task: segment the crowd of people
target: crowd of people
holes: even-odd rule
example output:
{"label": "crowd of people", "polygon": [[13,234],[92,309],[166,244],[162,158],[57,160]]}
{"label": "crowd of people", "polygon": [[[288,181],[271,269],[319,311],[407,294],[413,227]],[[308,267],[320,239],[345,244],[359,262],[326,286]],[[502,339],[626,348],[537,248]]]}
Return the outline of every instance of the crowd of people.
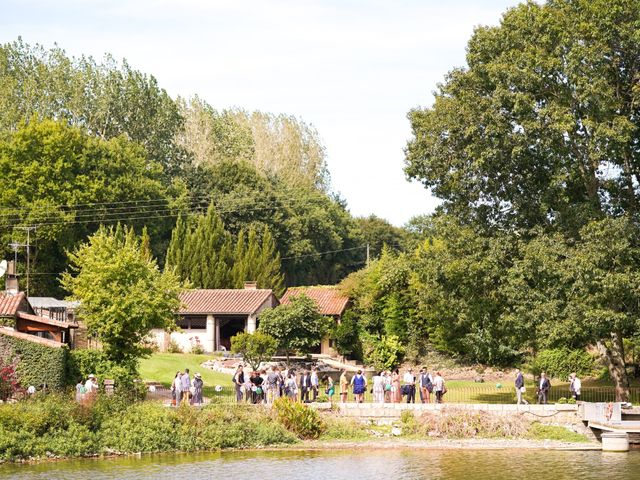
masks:
{"label": "crowd of people", "polygon": [[203,405],[203,389],[204,383],[199,373],[195,373],[193,381],[191,381],[189,369],[185,367],[184,371],[177,371],[171,386],[172,398],[172,405],[178,406],[182,404],[191,405]]}
{"label": "crowd of people", "polygon": [[[336,389],[333,378],[326,374],[320,376],[316,367],[304,369],[299,373],[294,369],[281,369],[277,366],[248,373],[241,364],[233,375],[236,401],[256,404],[261,403],[271,404],[276,398],[285,397],[295,401],[306,402],[315,401],[322,392],[332,402]],[[399,369],[378,372],[369,381],[361,369],[349,377],[346,369],[341,372],[337,385],[341,403],[347,403],[350,393],[356,403],[363,403],[368,389],[373,395],[374,403],[399,403],[406,400],[407,403],[416,403],[416,391],[422,403],[429,403],[433,400],[437,403],[442,403],[446,390],[445,381],[439,371],[434,376],[422,367],[416,375],[410,367],[401,377]]]}

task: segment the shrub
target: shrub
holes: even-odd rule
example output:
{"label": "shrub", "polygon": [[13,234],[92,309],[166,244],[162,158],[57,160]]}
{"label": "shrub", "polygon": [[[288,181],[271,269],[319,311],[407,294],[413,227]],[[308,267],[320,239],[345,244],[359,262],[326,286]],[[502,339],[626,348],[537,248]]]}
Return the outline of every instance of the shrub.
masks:
{"label": "shrub", "polygon": [[561,404],[567,404],[567,398],[565,397],[560,397],[557,401],[556,403]]}
{"label": "shrub", "polygon": [[476,437],[487,438],[507,438],[520,437],[526,434],[530,423],[521,417],[496,415],[485,412],[461,410],[453,408],[447,408],[438,413],[427,412],[411,420],[409,414],[403,418],[403,433],[425,436],[434,436],[450,438],[472,438]]}
{"label": "shrub", "polygon": [[133,362],[129,364],[117,364],[108,360],[104,352],[97,350],[90,350],[84,349],[71,351],[69,365],[69,377],[75,382],[79,380],[84,380],[91,374],[95,374],[102,385],[105,379],[114,379],[116,389],[122,392],[127,392],[139,398],[144,395],[144,391],[140,391],[136,382],[138,376],[137,367],[137,363]]}
{"label": "shrub", "polygon": [[533,422],[530,426],[526,434],[527,439],[528,438],[539,440],[554,440],[572,442],[587,442],[588,440],[586,436],[575,432],[561,426],[545,425],[538,422]]}
{"label": "shrub", "polygon": [[10,398],[15,394],[19,387],[16,371],[16,366],[12,363],[4,364],[2,358],[0,358],[0,400],[5,401]]}
{"label": "shrub", "polygon": [[534,375],[538,375],[542,371],[546,372],[549,377],[566,379],[573,371],[580,376],[592,376],[596,368],[596,361],[595,357],[583,349],[573,350],[565,348],[558,349],[549,349],[540,351],[531,363],[529,368]]}
{"label": "shrub", "polygon": [[390,369],[395,366],[400,364],[404,358],[405,350],[398,337],[393,335],[378,337],[370,335],[365,335],[363,339],[363,357],[366,364],[371,365],[378,370],[383,370]]}
{"label": "shrub", "polygon": [[273,408],[277,420],[288,430],[296,434],[299,438],[306,439],[314,439],[319,437],[326,427],[322,419],[316,410],[308,407],[301,403],[293,402],[287,398],[279,398],[273,403]]}
{"label": "shrub", "polygon": [[183,353],[183,351],[179,344],[175,341],[176,340],[171,339],[168,344],[167,351],[169,353]]}
{"label": "shrub", "polygon": [[67,346],[59,347],[54,347],[0,334],[0,358],[6,363],[16,363],[16,373],[17,381],[25,388],[31,385],[36,386],[45,384],[52,389],[63,389],[68,383],[68,350]]}
{"label": "shrub", "polygon": [[330,417],[325,417],[326,430],[322,434],[323,439],[359,440],[365,439],[370,437],[370,434],[366,426],[362,423],[354,419],[328,416]]}

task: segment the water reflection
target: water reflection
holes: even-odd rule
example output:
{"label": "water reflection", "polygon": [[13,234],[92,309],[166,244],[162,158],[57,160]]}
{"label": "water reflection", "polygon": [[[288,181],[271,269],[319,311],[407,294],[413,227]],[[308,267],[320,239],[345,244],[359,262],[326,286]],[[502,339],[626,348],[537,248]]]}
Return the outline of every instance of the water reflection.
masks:
{"label": "water reflection", "polygon": [[607,478],[619,480],[640,479],[640,451],[623,454],[605,454],[595,452],[492,450],[383,450],[359,451],[337,449],[333,451],[285,452],[233,452],[190,455],[164,455],[102,460],[78,460],[30,465],[0,465],[0,478],[29,479],[109,480],[114,479],[136,480],[141,479],[219,479],[283,480],[302,479],[353,480],[387,478],[394,480],[470,480],[481,479],[502,480],[518,478],[527,479],[577,479],[583,480]]}

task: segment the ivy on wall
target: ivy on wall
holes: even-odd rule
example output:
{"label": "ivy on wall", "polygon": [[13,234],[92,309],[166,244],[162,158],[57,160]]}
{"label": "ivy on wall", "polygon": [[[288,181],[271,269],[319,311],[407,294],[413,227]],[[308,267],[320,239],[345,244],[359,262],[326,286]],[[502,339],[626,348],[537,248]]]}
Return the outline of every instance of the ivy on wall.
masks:
{"label": "ivy on wall", "polygon": [[20,385],[25,388],[31,385],[38,386],[45,384],[52,389],[61,389],[67,385],[69,352],[66,346],[60,348],[47,346],[21,339],[0,334],[0,356],[6,363],[18,359],[16,371]]}

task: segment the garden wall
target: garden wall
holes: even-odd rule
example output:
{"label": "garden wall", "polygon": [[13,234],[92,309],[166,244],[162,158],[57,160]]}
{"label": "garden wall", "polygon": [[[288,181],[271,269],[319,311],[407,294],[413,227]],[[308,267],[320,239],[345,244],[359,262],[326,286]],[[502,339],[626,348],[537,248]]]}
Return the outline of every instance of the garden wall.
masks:
{"label": "garden wall", "polygon": [[45,383],[50,389],[59,389],[67,386],[69,352],[66,346],[55,342],[30,335],[10,330],[0,329],[0,358],[3,363],[12,363],[17,360],[16,372],[21,386],[25,388],[31,385],[38,387]]}

